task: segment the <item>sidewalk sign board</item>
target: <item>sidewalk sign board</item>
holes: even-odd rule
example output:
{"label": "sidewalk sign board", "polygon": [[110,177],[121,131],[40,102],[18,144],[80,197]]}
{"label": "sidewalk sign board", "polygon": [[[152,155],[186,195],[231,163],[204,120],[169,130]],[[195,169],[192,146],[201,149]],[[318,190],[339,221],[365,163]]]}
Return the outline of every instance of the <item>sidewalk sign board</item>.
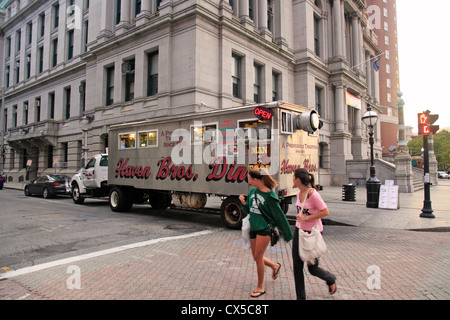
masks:
{"label": "sidewalk sign board", "polygon": [[386,180],[384,185],[380,185],[380,189],[379,208],[386,209],[398,209],[400,208],[399,203],[399,188],[396,184],[395,186],[393,180]]}

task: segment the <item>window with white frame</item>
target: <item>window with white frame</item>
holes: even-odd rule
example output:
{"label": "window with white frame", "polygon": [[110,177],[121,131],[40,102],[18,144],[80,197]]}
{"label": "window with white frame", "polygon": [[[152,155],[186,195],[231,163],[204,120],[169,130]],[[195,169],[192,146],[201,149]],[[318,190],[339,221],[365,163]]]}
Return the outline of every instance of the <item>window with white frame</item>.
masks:
{"label": "window with white frame", "polygon": [[127,133],[123,133],[119,134],[119,149],[132,149],[136,147],[136,133],[134,132],[131,132]]}
{"label": "window with white frame", "polygon": [[280,132],[284,134],[291,134],[294,132],[293,127],[293,118],[294,118],[292,113],[287,111],[281,110],[281,124],[280,128],[281,128]]}
{"label": "window with white frame", "polygon": [[158,145],[158,130],[146,130],[148,131],[143,131],[139,132],[139,146],[140,148],[144,148],[157,147]]}

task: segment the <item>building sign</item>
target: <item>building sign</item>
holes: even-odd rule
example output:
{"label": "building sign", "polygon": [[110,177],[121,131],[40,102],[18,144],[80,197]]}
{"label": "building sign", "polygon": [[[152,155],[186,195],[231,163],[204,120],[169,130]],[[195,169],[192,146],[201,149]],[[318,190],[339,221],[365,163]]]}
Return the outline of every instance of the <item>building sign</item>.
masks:
{"label": "building sign", "polygon": [[256,117],[260,120],[264,121],[271,120],[273,114],[272,110],[269,109],[264,107],[257,107],[254,109],[254,113]]}
{"label": "building sign", "polygon": [[353,95],[348,92],[346,92],[346,104],[349,106],[353,107],[357,109],[361,109],[361,99]]}

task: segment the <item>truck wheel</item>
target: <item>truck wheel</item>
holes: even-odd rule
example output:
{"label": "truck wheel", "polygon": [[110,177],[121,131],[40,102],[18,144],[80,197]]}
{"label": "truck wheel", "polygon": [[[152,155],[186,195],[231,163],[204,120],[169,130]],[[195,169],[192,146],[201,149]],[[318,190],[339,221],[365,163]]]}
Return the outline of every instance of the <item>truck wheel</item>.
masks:
{"label": "truck wheel", "polygon": [[242,225],[242,205],[238,197],[230,196],[223,201],[221,205],[220,212],[221,217],[224,223],[228,228],[235,229],[240,229]]}
{"label": "truck wheel", "polygon": [[109,195],[109,201],[111,210],[115,212],[124,212],[129,211],[132,207],[133,203],[132,202],[131,196],[126,192],[119,188],[112,188]]}
{"label": "truck wheel", "polygon": [[150,195],[149,202],[153,209],[162,210],[164,210],[170,206],[172,200],[171,193],[169,192],[152,192]]}
{"label": "truck wheel", "polygon": [[75,182],[72,186],[72,198],[74,203],[77,204],[83,204],[85,199],[81,196],[78,184]]}

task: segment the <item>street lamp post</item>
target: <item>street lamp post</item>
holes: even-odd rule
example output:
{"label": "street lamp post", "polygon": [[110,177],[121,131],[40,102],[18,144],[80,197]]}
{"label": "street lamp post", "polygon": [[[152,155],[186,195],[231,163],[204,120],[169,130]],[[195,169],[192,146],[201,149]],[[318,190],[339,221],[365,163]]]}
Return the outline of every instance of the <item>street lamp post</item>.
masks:
{"label": "street lamp post", "polygon": [[381,182],[375,177],[374,154],[373,150],[374,140],[374,127],[378,120],[378,115],[371,107],[368,103],[366,112],[362,118],[363,123],[367,126],[368,130],[369,138],[369,142],[371,150],[371,156],[370,177],[366,183],[367,198],[366,207],[371,208],[378,208],[379,194]]}

